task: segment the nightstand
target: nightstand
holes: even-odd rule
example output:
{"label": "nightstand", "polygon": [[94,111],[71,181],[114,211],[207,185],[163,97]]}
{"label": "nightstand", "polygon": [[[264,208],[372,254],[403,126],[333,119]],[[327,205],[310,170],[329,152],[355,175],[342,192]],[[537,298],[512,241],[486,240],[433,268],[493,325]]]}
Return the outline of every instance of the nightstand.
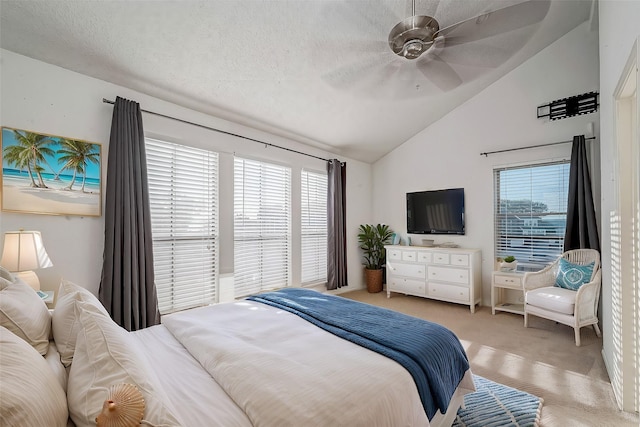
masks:
{"label": "nightstand", "polygon": [[[524,313],[524,292],[522,284],[524,273],[522,272],[512,272],[494,271],[492,275],[491,298],[492,314],[495,315],[497,311],[503,311],[523,315]],[[512,303],[504,301],[504,290],[507,289],[516,290],[522,292],[522,303]]]}
{"label": "nightstand", "polygon": [[55,291],[46,291],[40,290],[42,291],[38,291],[47,295],[46,297],[41,297],[41,298],[45,303],[47,306],[47,308],[52,309],[54,305]]}

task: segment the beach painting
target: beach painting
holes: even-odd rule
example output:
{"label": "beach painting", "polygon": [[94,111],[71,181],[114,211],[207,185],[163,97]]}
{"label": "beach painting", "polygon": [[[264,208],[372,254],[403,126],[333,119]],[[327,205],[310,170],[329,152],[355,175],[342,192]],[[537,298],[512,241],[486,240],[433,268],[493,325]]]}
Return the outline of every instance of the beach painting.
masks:
{"label": "beach painting", "polygon": [[1,203],[3,211],[25,213],[59,215],[100,216],[102,203],[101,190],[101,144],[64,137],[44,134],[2,126],[1,142],[2,150],[2,190]]}

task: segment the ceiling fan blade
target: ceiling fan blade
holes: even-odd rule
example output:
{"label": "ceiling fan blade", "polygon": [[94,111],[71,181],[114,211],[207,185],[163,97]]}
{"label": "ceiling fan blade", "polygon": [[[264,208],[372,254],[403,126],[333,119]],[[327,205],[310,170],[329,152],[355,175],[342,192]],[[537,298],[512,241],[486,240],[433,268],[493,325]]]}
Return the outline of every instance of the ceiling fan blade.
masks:
{"label": "ceiling fan blade", "polygon": [[[505,47],[501,46],[499,47],[492,44],[480,41],[468,44],[452,45],[453,46],[445,45],[444,40],[441,42],[436,41],[434,48],[441,60],[450,64],[477,67],[486,68],[497,68],[508,60],[513,54],[514,48],[511,46]],[[518,48],[525,43],[517,43]],[[524,41],[528,40],[527,37]]]}
{"label": "ceiling fan blade", "polygon": [[459,74],[444,60],[437,53],[429,53],[428,60],[420,63],[417,68],[426,78],[441,90],[445,92],[452,90],[461,85],[463,81]]}
{"label": "ceiling fan blade", "polygon": [[550,0],[528,0],[528,1],[492,11],[484,13],[474,17],[441,29],[436,33],[436,37],[444,36],[446,45],[453,45],[471,42],[483,39],[522,28],[542,21],[547,14],[550,6]]}
{"label": "ceiling fan blade", "polygon": [[[355,62],[342,66],[322,75],[322,79],[327,82],[330,86],[341,90],[358,91],[358,88],[366,88],[370,83],[373,76],[378,75],[380,80],[391,77],[397,71],[397,67],[391,65],[393,61],[385,61],[379,55],[375,55],[368,58],[364,58]],[[382,67],[382,73],[379,73],[381,64],[385,64]]]}
{"label": "ceiling fan blade", "polygon": [[440,0],[437,0],[435,3],[435,7],[434,5],[433,10],[430,11],[431,16],[436,16],[437,11],[440,4]]}
{"label": "ceiling fan blade", "polygon": [[367,0],[366,2],[358,1],[334,2],[323,2],[323,9],[322,14],[324,18],[322,22],[343,23],[345,28],[360,29],[367,28],[377,30],[383,32],[388,30],[390,23],[402,18],[387,6],[383,0]]}

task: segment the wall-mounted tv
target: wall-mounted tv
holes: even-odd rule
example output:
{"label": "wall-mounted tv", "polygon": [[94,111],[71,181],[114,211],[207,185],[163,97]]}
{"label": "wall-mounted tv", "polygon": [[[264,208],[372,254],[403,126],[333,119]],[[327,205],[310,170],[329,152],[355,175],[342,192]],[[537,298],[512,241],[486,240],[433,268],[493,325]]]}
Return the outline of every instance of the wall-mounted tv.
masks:
{"label": "wall-mounted tv", "polygon": [[411,234],[450,234],[465,235],[464,188],[451,189],[406,193],[407,205],[407,232]]}

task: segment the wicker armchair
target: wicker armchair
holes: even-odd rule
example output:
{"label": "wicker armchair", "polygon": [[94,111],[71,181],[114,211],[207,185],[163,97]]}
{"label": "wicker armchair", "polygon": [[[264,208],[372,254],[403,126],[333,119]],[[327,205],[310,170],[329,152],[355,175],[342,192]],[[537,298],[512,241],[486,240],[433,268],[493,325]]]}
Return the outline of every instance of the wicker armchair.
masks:
{"label": "wicker armchair", "polygon": [[[528,316],[533,315],[552,320],[573,327],[575,331],[576,346],[580,346],[580,327],[592,325],[598,337],[602,335],[598,326],[597,310],[600,293],[601,280],[600,255],[598,251],[591,249],[579,249],[565,252],[552,264],[537,272],[529,272],[524,275],[523,284],[525,297],[524,318],[524,326],[528,328]],[[573,264],[587,265],[593,262],[594,266],[590,281],[584,284],[576,291],[558,287],[554,287],[559,270],[559,265],[561,257]]]}

